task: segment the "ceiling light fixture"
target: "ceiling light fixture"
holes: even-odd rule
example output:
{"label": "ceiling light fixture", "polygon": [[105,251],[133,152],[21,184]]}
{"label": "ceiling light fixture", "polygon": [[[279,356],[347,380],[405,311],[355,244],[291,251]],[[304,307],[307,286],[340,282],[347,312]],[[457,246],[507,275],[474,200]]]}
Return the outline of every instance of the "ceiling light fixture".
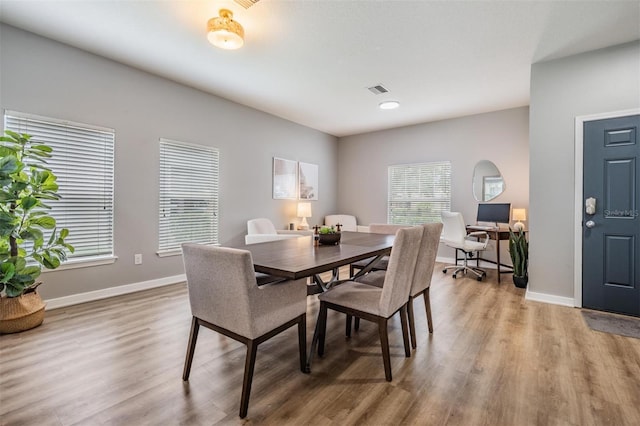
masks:
{"label": "ceiling light fixture", "polygon": [[384,101],[379,104],[379,108],[384,110],[388,110],[398,108],[400,104],[398,101]]}
{"label": "ceiling light fixture", "polygon": [[233,13],[227,9],[219,9],[219,16],[209,20],[207,26],[207,38],[214,46],[225,49],[231,50],[241,48],[244,42],[244,29],[237,21],[233,20]]}

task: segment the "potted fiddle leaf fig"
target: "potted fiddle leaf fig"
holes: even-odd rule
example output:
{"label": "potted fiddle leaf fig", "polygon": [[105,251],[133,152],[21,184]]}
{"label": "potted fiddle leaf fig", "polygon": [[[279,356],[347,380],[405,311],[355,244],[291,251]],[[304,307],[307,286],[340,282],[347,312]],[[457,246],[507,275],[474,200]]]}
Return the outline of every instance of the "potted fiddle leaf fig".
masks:
{"label": "potted fiddle leaf fig", "polygon": [[36,290],[41,283],[37,281],[43,267],[55,270],[66,258],[67,252],[73,252],[73,247],[64,241],[69,233],[68,229],[56,229],[56,221],[48,212],[47,200],[59,200],[57,179],[53,172],[47,168],[47,159],[51,157],[52,148],[45,144],[31,141],[31,136],[6,130],[5,135],[0,137],[0,333],[12,333],[26,330],[40,325],[44,318],[44,303]]}
{"label": "potted fiddle leaf fig", "polygon": [[525,233],[522,229],[518,230],[517,233],[510,229],[509,232],[510,236],[509,241],[509,251],[513,267],[513,279],[515,287],[526,288],[528,281],[528,242],[526,238]]}

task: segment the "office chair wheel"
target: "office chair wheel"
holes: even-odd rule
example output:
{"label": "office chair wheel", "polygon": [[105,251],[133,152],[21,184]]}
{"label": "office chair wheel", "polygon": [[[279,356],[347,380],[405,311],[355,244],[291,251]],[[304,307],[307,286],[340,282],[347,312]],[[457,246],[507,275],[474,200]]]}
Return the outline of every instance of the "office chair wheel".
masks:
{"label": "office chair wheel", "polygon": [[484,275],[479,276],[477,277],[477,281],[482,281],[482,279]]}
{"label": "office chair wheel", "polygon": [[455,280],[457,278],[456,274],[453,274],[452,276]]}
{"label": "office chair wheel", "polygon": [[447,269],[443,269],[442,271],[445,275],[447,273]]}

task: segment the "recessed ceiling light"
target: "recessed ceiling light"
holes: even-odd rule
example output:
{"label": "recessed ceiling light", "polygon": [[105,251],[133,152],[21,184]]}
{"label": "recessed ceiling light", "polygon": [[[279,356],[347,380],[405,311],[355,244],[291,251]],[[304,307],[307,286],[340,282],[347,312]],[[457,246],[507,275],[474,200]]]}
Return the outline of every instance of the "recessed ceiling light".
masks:
{"label": "recessed ceiling light", "polygon": [[385,101],[379,104],[379,106],[380,109],[386,110],[398,108],[400,104],[399,103],[398,101]]}

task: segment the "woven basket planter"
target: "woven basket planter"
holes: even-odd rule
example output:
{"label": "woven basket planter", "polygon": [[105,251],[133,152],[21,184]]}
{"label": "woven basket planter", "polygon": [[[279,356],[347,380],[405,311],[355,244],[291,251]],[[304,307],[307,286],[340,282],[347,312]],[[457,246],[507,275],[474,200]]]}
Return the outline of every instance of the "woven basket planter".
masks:
{"label": "woven basket planter", "polygon": [[4,334],[15,333],[28,330],[39,326],[44,321],[44,312],[45,304],[37,292],[30,292],[14,298],[8,298],[4,297],[0,298],[0,334]]}

